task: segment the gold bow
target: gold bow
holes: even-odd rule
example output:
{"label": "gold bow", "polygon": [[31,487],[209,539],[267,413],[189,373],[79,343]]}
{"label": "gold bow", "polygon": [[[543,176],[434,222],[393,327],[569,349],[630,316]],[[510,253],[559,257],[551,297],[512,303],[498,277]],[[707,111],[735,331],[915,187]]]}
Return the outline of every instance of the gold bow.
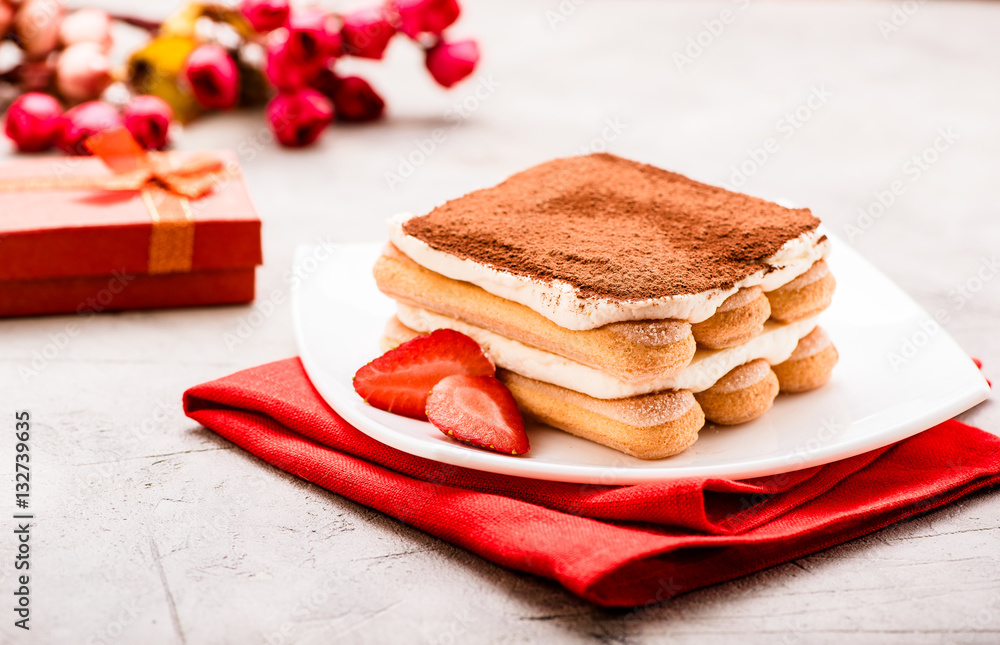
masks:
{"label": "gold bow", "polygon": [[220,182],[232,175],[221,159],[208,153],[198,153],[181,160],[171,153],[149,152],[143,149],[125,128],[116,128],[87,137],[85,146],[113,172],[108,175],[82,175],[0,179],[0,192],[86,189],[116,191],[136,191],[140,193],[152,220],[152,226],[149,244],[148,274],[189,272],[192,267],[195,229],[190,200],[204,197]]}

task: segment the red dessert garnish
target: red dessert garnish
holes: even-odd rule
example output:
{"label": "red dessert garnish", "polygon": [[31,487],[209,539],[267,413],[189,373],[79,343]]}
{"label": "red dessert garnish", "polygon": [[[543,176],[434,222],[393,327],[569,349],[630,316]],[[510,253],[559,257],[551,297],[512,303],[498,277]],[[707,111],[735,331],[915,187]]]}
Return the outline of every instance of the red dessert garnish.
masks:
{"label": "red dessert garnish", "polygon": [[494,376],[495,367],[476,341],[457,331],[442,328],[430,334],[417,337],[380,356],[357,371],[353,381],[356,392],[374,407],[404,416],[425,420],[428,394],[439,381],[452,375]]}
{"label": "red dessert garnish", "polygon": [[502,383],[492,376],[457,375],[444,378],[433,387],[427,400],[426,415],[430,422],[448,436],[484,448],[507,454],[517,455],[526,453],[530,448],[522,417],[511,393]]}

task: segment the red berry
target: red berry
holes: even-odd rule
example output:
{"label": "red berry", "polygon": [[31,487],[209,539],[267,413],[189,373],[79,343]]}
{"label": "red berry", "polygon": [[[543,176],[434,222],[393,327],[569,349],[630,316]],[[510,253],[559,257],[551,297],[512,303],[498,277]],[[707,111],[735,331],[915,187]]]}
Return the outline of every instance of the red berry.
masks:
{"label": "red berry", "polygon": [[7,112],[5,131],[21,152],[37,152],[46,150],[55,143],[60,131],[62,110],[58,101],[52,96],[37,92],[28,92],[12,102]]}
{"label": "red berry", "polygon": [[314,89],[305,88],[279,93],[267,106],[265,112],[270,127],[281,144],[288,147],[303,147],[314,142],[333,119],[333,105],[327,98]]}
{"label": "red berry", "polygon": [[434,79],[441,85],[448,88],[472,74],[478,62],[480,56],[478,46],[475,41],[469,40],[454,42],[446,42],[442,40],[428,49],[426,53],[425,64]]}
{"label": "red berry", "polygon": [[173,111],[169,104],[158,96],[148,95],[140,95],[131,99],[124,109],[123,114],[125,126],[141,146],[148,150],[161,150],[167,145],[170,122],[173,118]]}
{"label": "red berry", "polygon": [[435,385],[427,399],[426,415],[431,423],[445,434],[456,439],[506,454],[525,454],[530,448],[522,417],[511,393],[500,381],[491,376],[456,375],[445,378]]}
{"label": "red berry", "polygon": [[456,21],[460,13],[460,8],[457,0],[393,0],[391,4],[399,16],[400,30],[412,38],[421,33],[430,33],[439,34],[446,28]]}
{"label": "red berry", "polygon": [[300,65],[314,68],[321,65],[332,55],[327,24],[330,20],[329,15],[317,9],[303,9],[291,12],[288,22],[288,30],[287,47],[289,56]]}
{"label": "red berry", "polygon": [[349,76],[341,79],[332,93],[331,99],[333,100],[338,120],[352,122],[361,122],[375,120],[382,116],[385,105],[384,101],[368,82],[358,76]]}
{"label": "red berry", "polygon": [[272,38],[266,47],[266,54],[265,73],[273,85],[280,91],[286,91],[298,89],[306,86],[320,73],[325,69],[322,60],[314,60],[308,63],[302,63],[294,58],[288,39]]}
{"label": "red berry", "polygon": [[62,118],[61,134],[58,143],[59,148],[68,154],[79,155],[87,155],[91,154],[84,144],[85,140],[93,134],[123,125],[123,119],[115,109],[110,104],[99,101],[89,101],[76,106],[65,112]]}
{"label": "red berry", "polygon": [[492,376],[496,370],[477,342],[456,330],[442,329],[406,342],[359,369],[354,378],[355,391],[373,407],[397,414],[426,420],[427,397],[432,388],[445,377],[456,375]]}
{"label": "red berry", "polygon": [[183,74],[187,80],[198,103],[209,109],[228,109],[235,106],[239,98],[239,74],[236,64],[224,48],[219,46],[206,44],[198,47],[189,54],[184,64]]}
{"label": "red berry", "polygon": [[343,55],[343,39],[339,29],[334,26],[335,25],[334,21],[328,21],[326,38],[327,42],[327,49],[330,57],[335,58],[339,57]]}
{"label": "red berry", "polygon": [[308,81],[308,85],[317,90],[333,102],[333,95],[340,85],[342,81],[341,77],[328,67],[323,67]]}
{"label": "red berry", "polygon": [[283,26],[286,22],[290,12],[288,0],[244,0],[241,6],[241,11],[256,32],[265,33]]}
{"label": "red berry", "polygon": [[341,44],[343,53],[358,57],[374,59],[381,59],[388,44],[395,33],[395,29],[388,20],[383,8],[370,8],[356,11],[344,16],[341,31]]}

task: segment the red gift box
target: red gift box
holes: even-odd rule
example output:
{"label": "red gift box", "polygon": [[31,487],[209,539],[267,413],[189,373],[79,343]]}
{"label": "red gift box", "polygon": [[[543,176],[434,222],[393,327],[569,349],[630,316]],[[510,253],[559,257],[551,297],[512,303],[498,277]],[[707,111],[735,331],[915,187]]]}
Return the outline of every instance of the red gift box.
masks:
{"label": "red gift box", "polygon": [[251,302],[254,297],[255,267],[261,263],[260,221],[249,197],[236,157],[232,152],[146,154],[124,131],[109,134],[95,157],[33,158],[0,165],[0,316],[96,312],[114,310]]}

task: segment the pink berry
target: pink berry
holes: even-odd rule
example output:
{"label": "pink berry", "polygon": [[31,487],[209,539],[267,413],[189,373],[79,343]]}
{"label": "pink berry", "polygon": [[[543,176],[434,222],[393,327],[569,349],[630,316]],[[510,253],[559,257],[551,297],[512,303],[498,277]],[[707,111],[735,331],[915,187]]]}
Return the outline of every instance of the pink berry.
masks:
{"label": "pink berry", "polygon": [[65,13],[65,9],[61,0],[23,0],[17,8],[13,18],[13,25],[17,40],[24,52],[31,58],[40,59],[55,50],[59,41],[59,30]]}
{"label": "pink berry", "polygon": [[64,49],[59,55],[56,65],[56,86],[61,96],[74,102],[96,99],[112,83],[111,62],[101,45],[91,42],[80,42]]}
{"label": "pink berry", "polygon": [[100,46],[103,51],[107,52],[112,47],[112,33],[113,23],[108,13],[99,9],[85,8],[73,12],[67,15],[60,25],[60,39],[65,48],[83,42],[94,43]]}
{"label": "pink berry", "polygon": [[124,109],[124,125],[142,147],[148,150],[160,150],[164,148],[168,140],[170,122],[173,120],[173,111],[169,104],[161,98],[151,95],[140,95],[131,99]]}
{"label": "pink berry", "polygon": [[344,53],[353,56],[374,59],[381,59],[388,44],[395,33],[395,29],[388,20],[385,11],[380,8],[372,8],[355,11],[344,16],[343,23],[340,33],[342,38],[342,48]]}
{"label": "pink berry", "polygon": [[279,93],[266,107],[266,116],[270,127],[281,144],[290,147],[301,147],[313,143],[332,120],[333,116],[333,107],[330,101],[318,91],[311,89],[301,89],[290,92]]}
{"label": "pink berry", "polygon": [[399,17],[400,29],[410,37],[415,37],[421,33],[428,33],[439,34],[458,19],[461,11],[457,0],[393,0],[392,5]]}
{"label": "pink berry", "polygon": [[21,152],[39,152],[50,148],[55,142],[60,132],[62,111],[59,102],[52,96],[36,92],[31,92],[22,95],[12,102],[7,111],[5,132]]}
{"label": "pink berry", "polygon": [[100,101],[89,101],[76,106],[65,112],[62,118],[61,132],[58,143],[60,149],[69,154],[80,155],[90,155],[84,144],[85,140],[90,136],[99,132],[123,125],[122,118],[112,106]]}
{"label": "pink berry", "polygon": [[241,6],[241,11],[254,30],[261,33],[265,33],[284,26],[288,19],[290,10],[288,0],[244,0]]}
{"label": "pink berry", "polygon": [[211,109],[228,109],[235,106],[239,97],[239,76],[236,64],[224,49],[216,45],[201,45],[191,52],[185,62],[183,73],[191,87],[197,101],[204,107]]}
{"label": "pink berry", "polygon": [[468,40],[449,43],[442,40],[427,50],[425,62],[427,68],[434,79],[441,85],[448,88],[467,77],[474,71],[480,57],[478,47],[475,41]]}

